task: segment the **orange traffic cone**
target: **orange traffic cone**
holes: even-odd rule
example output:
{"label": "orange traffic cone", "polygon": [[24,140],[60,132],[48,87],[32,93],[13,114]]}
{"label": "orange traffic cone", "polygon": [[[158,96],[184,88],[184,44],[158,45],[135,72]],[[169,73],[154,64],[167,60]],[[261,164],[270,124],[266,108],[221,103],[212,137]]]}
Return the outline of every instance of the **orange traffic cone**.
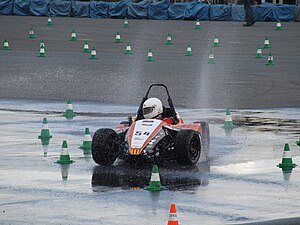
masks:
{"label": "orange traffic cone", "polygon": [[175,204],[171,204],[170,207],[170,212],[169,216],[168,225],[179,225],[177,217],[176,209],[176,205]]}

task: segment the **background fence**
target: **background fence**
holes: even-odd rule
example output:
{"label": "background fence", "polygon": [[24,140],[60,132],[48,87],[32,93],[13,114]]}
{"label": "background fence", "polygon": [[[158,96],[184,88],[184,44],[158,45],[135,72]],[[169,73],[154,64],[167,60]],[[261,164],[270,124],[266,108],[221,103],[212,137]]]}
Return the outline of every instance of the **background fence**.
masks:
{"label": "background fence", "polygon": [[[0,14],[5,15],[34,16],[67,16],[78,17],[101,18],[119,18],[148,19],[165,20],[169,19],[174,20],[191,20],[198,19],[203,20],[226,21],[244,21],[244,12],[243,5],[235,4],[230,4],[233,2],[224,2],[227,4],[207,4],[199,1],[185,2],[178,2],[174,3],[169,0],[154,1],[150,0],[143,0],[139,2],[134,2],[131,0],[123,0],[118,2],[62,0],[0,0]],[[277,4],[266,3],[262,4],[257,4],[253,6],[253,10],[256,21],[300,21],[300,10],[299,5],[294,4]],[[218,3],[221,1],[235,1],[233,0],[212,0],[212,3]],[[291,3],[292,0],[277,0],[280,1],[288,1]],[[209,0],[200,0],[204,2]]]}

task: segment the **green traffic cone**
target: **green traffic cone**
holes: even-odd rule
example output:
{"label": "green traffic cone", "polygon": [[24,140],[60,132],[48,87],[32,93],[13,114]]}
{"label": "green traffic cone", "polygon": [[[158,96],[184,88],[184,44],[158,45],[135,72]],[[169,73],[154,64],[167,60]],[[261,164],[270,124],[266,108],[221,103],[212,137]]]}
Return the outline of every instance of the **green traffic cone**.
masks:
{"label": "green traffic cone", "polygon": [[215,60],[213,51],[211,50],[209,55],[209,59],[208,64],[215,64]]}
{"label": "green traffic cone", "polygon": [[89,46],[87,41],[85,41],[82,53],[90,53]]}
{"label": "green traffic cone", "polygon": [[148,55],[147,62],[154,62],[152,50],[150,48],[148,51]]}
{"label": "green traffic cone", "polygon": [[263,58],[262,51],[263,50],[259,47],[261,46],[258,46],[256,56],[256,58]]}
{"label": "green traffic cone", "polygon": [[123,43],[122,38],[121,40],[121,36],[118,31],[115,38],[115,43]]}
{"label": "green traffic cone", "polygon": [[11,50],[11,49],[7,40],[6,38],[4,41],[3,48],[3,50]]}
{"label": "green traffic cone", "polygon": [[40,46],[39,56],[37,57],[46,57],[46,54],[44,46],[42,46],[41,48]]}
{"label": "green traffic cone", "polygon": [[95,47],[93,47],[93,48],[90,55],[89,59],[98,59],[97,56]]}
{"label": "green traffic cone", "polygon": [[49,142],[52,137],[52,135],[50,133],[48,125],[48,121],[47,118],[43,118],[43,123],[40,135],[39,134],[38,139],[40,139],[42,143],[42,145],[49,145]]}
{"label": "green traffic cone", "polygon": [[44,155],[45,158],[47,156],[48,148],[49,143],[51,138],[52,138],[52,134],[51,136],[48,126],[48,123],[47,118],[44,118],[43,120],[43,124],[42,128],[41,133],[38,137],[41,141],[43,149]]}
{"label": "green traffic cone", "polygon": [[71,39],[70,37],[69,41],[77,41],[78,39],[76,34],[74,30],[73,30],[71,34]]}
{"label": "green traffic cone", "polygon": [[[45,44],[43,40],[41,40],[40,43],[40,49],[43,47],[44,48],[45,48]],[[40,51],[40,50],[39,50],[39,51]]]}
{"label": "green traffic cone", "polygon": [[290,150],[289,145],[286,143],[284,146],[284,150],[283,155],[282,162],[277,165],[277,167],[282,168],[288,169],[295,168],[297,165],[294,163],[293,163]]}
{"label": "green traffic cone", "polygon": [[192,56],[193,54],[192,53],[192,49],[190,44],[188,44],[187,51],[186,50],[185,56]]}
{"label": "green traffic cone", "polygon": [[148,185],[145,189],[147,190],[154,191],[160,191],[164,189],[164,188],[161,184],[160,178],[157,165],[153,165],[152,171],[151,178],[149,186]]}
{"label": "green traffic cone", "polygon": [[51,16],[48,16],[47,24],[48,26],[52,26],[53,24],[53,22]]}
{"label": "green traffic cone", "polygon": [[268,37],[265,38],[263,49],[264,48],[271,48],[270,43]]}
{"label": "green traffic cone", "polygon": [[299,146],[300,148],[300,137],[298,142],[297,140],[296,142],[297,146]]}
{"label": "green traffic cone", "polygon": [[217,36],[218,35],[215,35],[214,40],[213,47],[220,47],[219,40]]}
{"label": "green traffic cone", "polygon": [[126,18],[124,19],[123,28],[129,28],[129,26],[128,19]]}
{"label": "green traffic cone", "polygon": [[65,164],[69,164],[74,163],[74,161],[70,159],[68,148],[67,141],[65,140],[63,140],[62,148],[60,158],[57,162],[56,160],[56,163],[64,165]]}
{"label": "green traffic cone", "polygon": [[200,30],[201,28],[200,24],[200,20],[198,19],[197,18],[196,23],[195,30]]}
{"label": "green traffic cone", "polygon": [[282,25],[280,21],[277,21],[276,28],[275,30],[283,30]]}
{"label": "green traffic cone", "polygon": [[125,53],[123,54],[129,55],[133,54],[132,48],[131,47],[129,43],[127,43]]}
{"label": "green traffic cone", "polygon": [[231,114],[229,109],[227,109],[226,112],[226,116],[224,124],[222,127],[223,129],[227,130],[231,130],[235,128],[236,128],[236,126],[233,122]]}
{"label": "green traffic cone", "polygon": [[172,38],[170,34],[168,34],[167,39],[167,43],[166,41],[165,45],[173,45],[172,40]]}
{"label": "green traffic cone", "polygon": [[273,60],[273,57],[272,52],[270,52],[268,58],[268,60],[266,64],[268,66],[274,66],[275,64]]}
{"label": "green traffic cone", "polygon": [[30,28],[28,38],[30,39],[34,39],[35,37],[35,36],[34,32],[32,28]]}
{"label": "green traffic cone", "polygon": [[75,117],[76,116],[76,112],[75,114],[73,110],[72,100],[70,99],[68,99],[67,102],[67,108],[64,114],[62,115],[68,119],[71,119]]}
{"label": "green traffic cone", "polygon": [[84,154],[91,154],[91,147],[92,141],[89,128],[85,128],[85,132],[83,144],[80,146],[81,147],[79,148],[84,150]]}

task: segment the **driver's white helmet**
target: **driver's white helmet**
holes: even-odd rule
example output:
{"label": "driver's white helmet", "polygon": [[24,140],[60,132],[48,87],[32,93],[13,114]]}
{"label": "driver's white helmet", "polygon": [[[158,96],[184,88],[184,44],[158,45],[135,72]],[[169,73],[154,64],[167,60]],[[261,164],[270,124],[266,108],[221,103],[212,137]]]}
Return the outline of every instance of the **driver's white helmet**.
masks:
{"label": "driver's white helmet", "polygon": [[151,119],[155,118],[161,114],[162,114],[163,110],[162,102],[157,98],[150,98],[146,100],[143,105],[143,114],[145,119]]}

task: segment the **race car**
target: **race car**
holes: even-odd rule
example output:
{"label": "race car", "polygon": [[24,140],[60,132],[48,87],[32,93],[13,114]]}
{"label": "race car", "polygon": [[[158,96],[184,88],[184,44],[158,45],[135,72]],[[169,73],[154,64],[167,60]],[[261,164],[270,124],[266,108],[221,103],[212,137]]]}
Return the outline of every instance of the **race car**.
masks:
{"label": "race car", "polygon": [[[129,163],[134,164],[150,160],[155,163],[160,160],[174,160],[183,165],[195,165],[199,160],[206,161],[209,155],[210,141],[210,137],[209,126],[207,122],[203,122],[185,123],[180,117],[175,109],[167,87],[163,84],[152,84],[148,89],[147,93],[141,102],[135,118],[128,117],[128,121],[124,121],[117,125],[114,129],[108,128],[103,128],[99,129],[94,133],[92,141],[92,156],[94,161],[100,165],[112,165],[117,159],[122,159]],[[167,95],[168,107],[163,106],[162,118],[172,118],[175,124],[167,124],[164,120],[144,118],[143,110],[143,106],[149,95],[150,91],[154,87],[159,87],[165,89]]]}

